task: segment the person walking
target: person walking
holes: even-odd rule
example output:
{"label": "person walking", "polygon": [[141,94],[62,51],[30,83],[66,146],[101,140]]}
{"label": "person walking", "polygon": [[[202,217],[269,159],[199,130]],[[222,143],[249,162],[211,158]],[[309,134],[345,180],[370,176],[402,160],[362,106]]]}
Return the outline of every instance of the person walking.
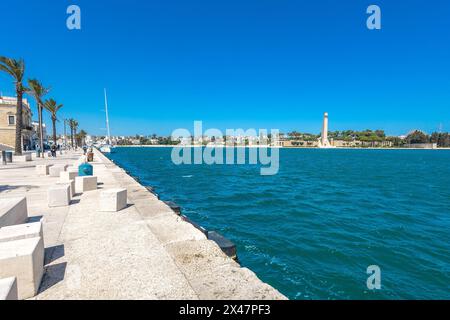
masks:
{"label": "person walking", "polygon": [[51,153],[52,157],[55,157],[56,159],[56,151],[57,149],[56,144],[52,144],[51,149]]}

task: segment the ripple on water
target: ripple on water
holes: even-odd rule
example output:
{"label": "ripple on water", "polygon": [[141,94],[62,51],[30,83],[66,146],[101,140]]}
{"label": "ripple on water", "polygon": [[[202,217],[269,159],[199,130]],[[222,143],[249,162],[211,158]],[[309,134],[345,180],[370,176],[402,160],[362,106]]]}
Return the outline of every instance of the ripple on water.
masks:
{"label": "ripple on water", "polygon": [[[450,299],[450,178],[450,151],[402,150],[322,150],[280,149],[280,172],[277,176],[265,177],[259,176],[259,167],[247,165],[239,166],[176,166],[170,162],[170,148],[119,148],[110,158],[147,184],[156,188],[162,199],[174,201],[182,206],[184,213],[207,228],[219,231],[236,243],[241,263],[252,270],[262,279],[293,299]],[[382,271],[382,290],[374,292],[366,289],[367,265],[378,264]]]}

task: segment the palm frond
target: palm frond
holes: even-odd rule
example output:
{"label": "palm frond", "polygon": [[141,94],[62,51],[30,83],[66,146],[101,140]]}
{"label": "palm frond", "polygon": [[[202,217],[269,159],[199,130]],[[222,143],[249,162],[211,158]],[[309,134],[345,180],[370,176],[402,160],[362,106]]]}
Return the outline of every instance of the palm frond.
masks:
{"label": "palm frond", "polygon": [[57,112],[64,106],[61,104],[58,105],[56,101],[53,99],[48,99],[43,103],[43,107],[48,111],[51,113],[53,119],[54,117],[55,121],[58,121],[57,116]]}
{"label": "palm frond", "polygon": [[33,96],[38,104],[43,105],[44,105],[42,99],[50,90],[50,88],[46,88],[36,79],[29,79],[28,81],[29,89],[27,93]]}
{"label": "palm frond", "polygon": [[0,71],[2,71],[12,76],[17,83],[21,83],[23,79],[25,72],[25,64],[23,59],[19,59],[19,60],[9,58],[2,56],[0,56]]}

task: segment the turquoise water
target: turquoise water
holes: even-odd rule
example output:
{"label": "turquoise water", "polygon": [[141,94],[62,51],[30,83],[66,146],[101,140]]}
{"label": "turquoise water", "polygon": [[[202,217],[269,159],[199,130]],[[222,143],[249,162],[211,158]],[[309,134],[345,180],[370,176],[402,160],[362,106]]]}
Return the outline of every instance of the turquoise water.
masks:
{"label": "turquoise water", "polygon": [[[210,230],[216,230],[237,244],[240,263],[251,269],[262,279],[292,299],[450,299],[450,151],[416,150],[348,150],[280,149],[280,172],[274,176],[261,176],[257,165],[173,165],[170,148],[119,148],[109,157],[133,175],[139,177],[143,184],[154,187],[163,200],[171,200],[182,206],[183,212],[193,220]],[[381,290],[371,291],[366,286],[368,265],[378,265],[381,269]]]}

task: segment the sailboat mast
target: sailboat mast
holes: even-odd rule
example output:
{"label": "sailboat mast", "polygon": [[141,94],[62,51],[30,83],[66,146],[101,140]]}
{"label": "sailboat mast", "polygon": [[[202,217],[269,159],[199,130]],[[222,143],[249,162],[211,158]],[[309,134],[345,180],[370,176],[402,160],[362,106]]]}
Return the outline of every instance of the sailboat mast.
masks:
{"label": "sailboat mast", "polygon": [[107,98],[106,87],[104,90],[105,100],[105,104],[106,120],[107,130],[108,140],[108,144],[111,144],[110,130],[109,123],[108,106]]}

